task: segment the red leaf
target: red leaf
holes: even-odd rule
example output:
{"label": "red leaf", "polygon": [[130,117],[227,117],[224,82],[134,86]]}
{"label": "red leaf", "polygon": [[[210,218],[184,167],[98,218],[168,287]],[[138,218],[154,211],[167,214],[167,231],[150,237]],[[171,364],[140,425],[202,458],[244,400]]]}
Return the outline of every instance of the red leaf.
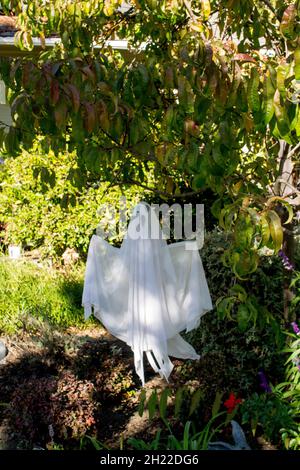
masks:
{"label": "red leaf", "polygon": [[84,121],[87,132],[90,133],[92,132],[95,126],[96,120],[95,105],[90,103],[85,102],[84,104],[85,112],[85,119]]}
{"label": "red leaf", "polygon": [[57,80],[53,79],[51,82],[50,89],[50,102],[54,105],[58,102],[60,94],[59,89],[59,83]]}
{"label": "red leaf", "polygon": [[86,66],[82,68],[82,71],[86,77],[88,77],[94,84],[96,81],[96,77],[95,73],[91,70],[89,66]]}
{"label": "red leaf", "polygon": [[292,39],[294,34],[294,29],[297,12],[297,9],[295,4],[290,4],[286,9],[283,14],[280,26],[280,30],[283,35],[289,39]]}
{"label": "red leaf", "polygon": [[56,107],[54,111],[55,121],[58,128],[61,128],[65,126],[67,114],[67,108],[66,103],[61,101]]}
{"label": "red leaf", "polygon": [[106,104],[105,103],[102,99],[101,101],[97,103],[97,112],[100,125],[104,131],[108,131],[110,126],[109,123],[109,116]]}
{"label": "red leaf", "polygon": [[30,83],[30,73],[32,69],[32,64],[28,63],[25,63],[23,67],[22,74],[22,84],[24,88],[28,88],[27,87]]}
{"label": "red leaf", "polygon": [[256,63],[256,60],[248,54],[243,53],[239,53],[234,55],[233,60],[244,62],[249,62]]}
{"label": "red leaf", "polygon": [[71,84],[67,84],[66,87],[69,92],[70,92],[72,100],[74,111],[77,113],[79,109],[80,105],[80,95],[79,91],[75,85]]}

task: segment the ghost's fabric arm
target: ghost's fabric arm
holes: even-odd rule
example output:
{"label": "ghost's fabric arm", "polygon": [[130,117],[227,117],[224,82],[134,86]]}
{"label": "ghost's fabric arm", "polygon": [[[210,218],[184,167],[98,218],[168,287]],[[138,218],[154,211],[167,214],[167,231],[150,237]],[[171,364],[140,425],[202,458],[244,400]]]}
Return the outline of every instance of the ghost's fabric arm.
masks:
{"label": "ghost's fabric arm", "polygon": [[[202,262],[196,243],[196,242],[178,242],[168,246],[176,274],[177,289],[178,297],[181,307],[181,314],[185,320],[185,327],[186,331],[190,331],[198,326],[202,317],[205,313],[213,308],[211,299]],[[186,249],[191,247],[195,249]]]}
{"label": "ghost's fabric arm", "polygon": [[87,318],[93,313],[104,325],[112,334],[126,341],[126,329],[125,325],[127,320],[128,296],[128,277],[127,270],[122,261],[120,250],[114,247],[96,235],[93,235],[90,242],[87,259],[83,293],[82,298],[82,303],[85,313],[85,318]]}

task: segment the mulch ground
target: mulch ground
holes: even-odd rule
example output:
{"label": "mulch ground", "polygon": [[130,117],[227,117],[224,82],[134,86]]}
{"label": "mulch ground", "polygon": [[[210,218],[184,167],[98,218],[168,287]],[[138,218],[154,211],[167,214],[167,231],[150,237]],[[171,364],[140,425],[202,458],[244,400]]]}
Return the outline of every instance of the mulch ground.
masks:
{"label": "mulch ground", "polygon": [[[35,446],[41,447],[45,446],[45,440],[33,439],[26,436],[21,422],[21,431],[14,424],[19,420],[14,417],[19,415],[20,420],[24,419],[24,408],[21,402],[19,412],[13,409],[14,421],[10,420],[12,399],[14,395],[14,404],[19,402],[15,399],[17,388],[22,395],[22,384],[28,386],[28,381],[32,380],[33,385],[46,377],[52,378],[63,372],[67,371],[71,373],[71,379],[66,375],[66,383],[75,376],[78,381],[89,380],[93,383],[96,400],[100,402],[100,408],[95,414],[95,423],[97,439],[102,443],[111,448],[119,448],[121,439],[125,440],[128,437],[153,435],[156,429],[155,420],[150,426],[145,413],[141,418],[137,412],[141,383],[134,370],[133,353],[127,345],[112,336],[100,327],[94,327],[83,330],[72,328],[64,333],[58,332],[37,332],[33,334],[25,333],[16,337],[1,337],[7,347],[9,352],[5,359],[0,362],[0,449],[16,449],[31,448]],[[160,378],[145,361],[146,390],[161,389],[169,384]],[[32,407],[36,406],[34,393]],[[183,361],[175,361],[177,365]]]}
{"label": "mulch ground", "polygon": [[[51,448],[51,442],[61,443],[64,449],[79,448],[79,439],[73,438],[75,433],[95,436],[99,442],[111,449],[119,449],[123,442],[132,437],[141,438],[147,442],[153,438],[160,424],[158,419],[149,420],[147,411],[141,416],[137,412],[141,387],[141,383],[134,370],[133,354],[130,348],[112,336],[100,326],[82,329],[71,328],[64,332],[54,330],[46,326],[44,331],[26,332],[16,337],[1,337],[10,352],[0,364],[0,449],[21,449],[44,448]],[[189,383],[192,388],[205,387],[212,390],[212,383],[218,390],[217,377],[213,377],[213,357],[207,357],[193,363],[196,375],[189,381],[188,375],[184,375],[188,362],[172,359],[174,367],[169,383],[159,377],[145,360],[146,392],[150,394],[153,389],[160,390],[167,386],[175,387]],[[251,441],[251,448],[272,449],[267,442]],[[208,416],[204,418],[205,422],[210,419],[211,407],[207,409]],[[50,391],[55,400],[49,404]],[[51,438],[50,426],[54,434]]]}

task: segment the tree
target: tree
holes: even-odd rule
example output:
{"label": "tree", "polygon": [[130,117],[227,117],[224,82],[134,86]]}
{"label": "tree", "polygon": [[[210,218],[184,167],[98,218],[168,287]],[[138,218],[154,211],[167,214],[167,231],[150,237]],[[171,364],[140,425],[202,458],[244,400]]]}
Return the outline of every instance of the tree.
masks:
{"label": "tree", "polygon": [[[20,49],[32,51],[32,55],[1,59],[0,72],[9,89],[13,123],[8,132],[3,128],[1,135],[3,151],[10,155],[16,154],[21,146],[29,150],[36,135],[44,136],[43,145],[56,151],[76,149],[81,173],[116,183],[137,183],[143,186],[149,165],[154,168],[159,193],[164,197],[178,198],[200,193],[210,187],[218,197],[212,208],[222,227],[232,232],[233,240],[224,260],[239,278],[244,278],[256,269],[260,254],[269,250],[277,251],[284,245],[288,255],[292,255],[292,232],[294,211],[300,204],[295,163],[299,147],[300,125],[299,97],[300,65],[299,21],[300,3],[275,0],[133,0],[128,9],[120,9],[121,0],[67,1],[63,0],[41,1],[10,0],[2,2],[3,8],[18,15],[19,30],[16,35],[16,43]],[[106,41],[114,37],[128,40],[128,50],[123,54],[112,49]],[[50,50],[44,47],[45,37],[54,33],[59,35],[61,43]],[[33,50],[32,37],[40,37],[41,49]]]}

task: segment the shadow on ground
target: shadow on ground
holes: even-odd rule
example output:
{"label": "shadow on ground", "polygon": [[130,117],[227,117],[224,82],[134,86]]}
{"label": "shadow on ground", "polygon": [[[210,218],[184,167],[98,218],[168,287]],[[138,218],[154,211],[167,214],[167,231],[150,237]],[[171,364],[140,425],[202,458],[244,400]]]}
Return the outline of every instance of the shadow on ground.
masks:
{"label": "shadow on ground", "polygon": [[[45,448],[53,446],[53,442],[66,448],[78,448],[82,437],[86,435],[95,437],[103,443],[107,441],[113,446],[118,446],[120,437],[137,408],[139,392],[141,388],[139,379],[134,371],[133,355],[130,348],[99,327],[85,331],[75,330],[68,332],[49,335],[27,335],[20,339],[5,339],[10,352],[0,366],[0,449],[30,449],[36,446]],[[159,386],[156,375],[148,365],[145,371],[150,389],[154,377],[155,386]],[[142,420],[135,419],[136,426],[131,426],[131,433],[141,432]],[[81,445],[86,446],[89,441],[85,440]]]}

